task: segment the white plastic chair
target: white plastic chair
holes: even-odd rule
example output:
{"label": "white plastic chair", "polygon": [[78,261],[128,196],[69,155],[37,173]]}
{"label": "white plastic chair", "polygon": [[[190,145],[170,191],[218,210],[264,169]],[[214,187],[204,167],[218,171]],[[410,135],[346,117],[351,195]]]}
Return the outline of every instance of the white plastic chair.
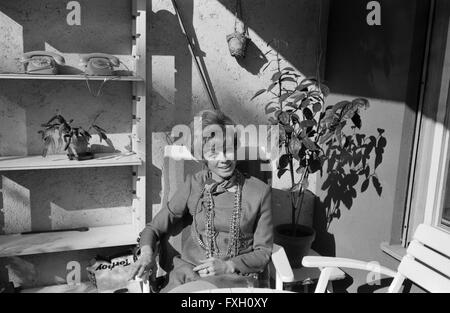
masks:
{"label": "white plastic chair", "polygon": [[342,268],[363,270],[381,274],[394,278],[388,290],[389,293],[399,293],[405,280],[408,279],[419,286],[428,291],[434,293],[450,293],[450,234],[436,228],[421,224],[417,229],[414,235],[413,240],[408,247],[406,256],[402,260],[396,272],[384,267],[378,265],[372,262],[370,263],[354,260],[341,258],[319,257],[305,257],[302,262],[303,266],[320,268],[321,274],[315,292],[318,293],[324,293],[332,271],[336,268]]}

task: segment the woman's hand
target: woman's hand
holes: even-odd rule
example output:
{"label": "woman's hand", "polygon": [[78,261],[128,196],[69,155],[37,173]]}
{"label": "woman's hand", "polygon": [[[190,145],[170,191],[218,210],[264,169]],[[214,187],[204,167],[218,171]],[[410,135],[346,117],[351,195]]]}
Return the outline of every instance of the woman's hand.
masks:
{"label": "woman's hand", "polygon": [[227,261],[215,258],[209,258],[209,259],[199,261],[203,264],[201,264],[192,270],[196,272],[202,277],[212,276],[226,274],[230,274],[235,272],[235,266],[233,262],[229,260]]}
{"label": "woman's hand", "polygon": [[149,277],[156,268],[156,263],[155,259],[154,254],[149,251],[144,250],[143,252],[141,249],[141,253],[138,259],[132,266],[133,266],[130,273],[129,280],[132,280],[136,278],[144,279],[148,273]]}

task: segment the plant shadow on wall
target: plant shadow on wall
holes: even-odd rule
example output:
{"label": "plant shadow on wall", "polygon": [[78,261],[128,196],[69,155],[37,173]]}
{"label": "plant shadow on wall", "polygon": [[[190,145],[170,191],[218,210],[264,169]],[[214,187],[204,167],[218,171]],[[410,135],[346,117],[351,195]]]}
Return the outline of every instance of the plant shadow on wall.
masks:
{"label": "plant shadow on wall", "polygon": [[[273,69],[274,73],[269,86],[256,92],[252,100],[264,94],[269,95],[269,100],[265,106],[265,110],[271,124],[279,127],[279,140],[280,156],[278,160],[278,179],[289,173],[290,185],[285,188],[290,197],[291,215],[291,224],[276,225],[274,238],[276,243],[284,246],[292,267],[300,267],[303,256],[307,255],[316,236],[316,230],[303,224],[300,219],[309,185],[309,178],[311,174],[319,173],[328,177],[322,187],[327,193],[325,204],[327,208],[325,224],[319,227],[328,230],[332,220],[340,217],[342,203],[350,210],[357,195],[356,186],[363,176],[361,192],[367,191],[371,181],[380,197],[382,192],[382,188],[376,172],[383,159],[383,155],[387,142],[382,129],[378,129],[378,136],[368,136],[360,132],[362,125],[361,111],[370,107],[367,99],[359,98],[326,106],[325,99],[330,93],[329,88],[321,82],[318,70],[317,77],[306,78],[291,67],[283,67],[279,53],[272,49],[266,54],[274,56],[274,60],[268,62],[274,64]],[[376,159],[374,167],[370,167],[372,158]]]}
{"label": "plant shadow on wall", "polygon": [[381,198],[383,189],[376,171],[383,161],[383,156],[387,143],[387,139],[383,136],[385,131],[382,129],[378,129],[378,136],[370,136],[357,132],[355,126],[351,126],[353,134],[349,135],[344,134],[344,129],[334,134],[335,138],[328,143],[325,153],[327,160],[327,167],[326,172],[328,175],[322,186],[322,190],[327,194],[323,202],[323,205],[326,211],[326,229],[328,230],[333,220],[341,218],[342,213],[341,209],[343,204],[349,211],[353,206],[354,201],[357,197],[358,193],[357,186],[362,181],[360,192],[365,193],[371,184]]}

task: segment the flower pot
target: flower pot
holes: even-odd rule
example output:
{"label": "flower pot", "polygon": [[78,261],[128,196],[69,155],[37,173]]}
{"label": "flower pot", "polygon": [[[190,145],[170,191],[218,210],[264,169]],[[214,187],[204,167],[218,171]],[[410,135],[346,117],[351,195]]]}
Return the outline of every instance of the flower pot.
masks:
{"label": "flower pot", "polygon": [[88,160],[94,159],[94,154],[90,152],[86,152],[84,153],[80,153],[76,155],[71,153],[67,154],[68,158],[71,160],[83,161]]}
{"label": "flower pot", "polygon": [[71,143],[68,149],[68,153],[67,155],[70,160],[76,160],[80,161],[93,159],[94,158],[94,154],[89,151],[89,144],[87,140],[83,137],[81,136],[73,136],[72,139]]}
{"label": "flower pot", "polygon": [[227,36],[227,40],[229,48],[230,54],[234,57],[245,57],[245,53],[247,45],[247,41],[248,39],[245,33],[235,32]]}
{"label": "flower pot", "polygon": [[293,232],[293,228],[292,224],[283,224],[275,227],[274,234],[274,242],[279,245],[283,247],[285,250],[292,268],[299,268],[303,265],[301,263],[304,256],[308,255],[312,244],[315,238],[316,234],[314,229],[310,227],[302,225],[296,225],[296,232],[294,237]]}

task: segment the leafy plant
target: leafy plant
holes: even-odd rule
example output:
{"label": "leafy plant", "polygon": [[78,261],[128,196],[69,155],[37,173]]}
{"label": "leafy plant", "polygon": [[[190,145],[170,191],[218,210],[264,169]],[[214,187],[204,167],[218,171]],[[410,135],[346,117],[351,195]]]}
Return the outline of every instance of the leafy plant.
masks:
{"label": "leafy plant", "polygon": [[[278,177],[280,178],[288,172],[291,180],[290,192],[292,209],[291,213],[292,231],[294,237],[303,201],[304,191],[309,185],[309,175],[318,172],[323,173],[324,163],[328,161],[328,171],[332,180],[335,171],[348,179],[354,178],[354,170],[345,167],[352,162],[366,164],[376,143],[373,137],[366,138],[356,134],[356,130],[362,127],[361,111],[369,107],[368,99],[360,98],[349,101],[344,101],[325,107],[325,100],[330,92],[329,88],[314,77],[305,78],[292,67],[281,67],[281,60],[277,52],[275,53],[277,66],[272,77],[269,86],[256,92],[252,100],[257,98],[264,94],[273,96],[264,108],[271,124],[279,126],[279,146],[283,151],[278,161]],[[358,171],[368,175],[366,179],[372,178],[377,191],[382,189],[375,174],[367,174],[367,166],[362,168]],[[347,136],[344,131],[349,128],[354,132],[354,136]],[[353,156],[361,160],[354,160]],[[369,184],[364,182],[363,187]],[[356,141],[360,146],[355,145]]]}
{"label": "leafy plant", "polygon": [[92,124],[87,131],[79,126],[71,126],[74,120],[72,119],[68,121],[61,115],[57,114],[50,119],[47,123],[41,125],[44,129],[37,132],[41,135],[44,142],[44,148],[42,153],[42,157],[46,157],[49,149],[58,150],[64,146],[64,150],[77,157],[80,151],[87,150],[89,142],[92,137],[89,131],[93,128],[100,138],[100,142],[108,140],[105,130],[97,125]]}

